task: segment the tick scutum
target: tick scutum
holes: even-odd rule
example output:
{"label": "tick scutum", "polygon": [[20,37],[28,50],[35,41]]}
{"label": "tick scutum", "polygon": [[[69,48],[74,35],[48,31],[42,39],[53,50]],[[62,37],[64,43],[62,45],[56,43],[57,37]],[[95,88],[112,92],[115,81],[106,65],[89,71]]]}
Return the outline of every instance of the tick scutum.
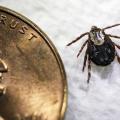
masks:
{"label": "tick scutum", "polygon": [[101,45],[95,45],[91,40],[89,44],[90,44],[90,45],[88,49],[88,53],[90,57],[91,61],[97,65],[102,66],[106,66],[110,64],[111,64],[111,63],[115,58],[115,46],[114,46],[112,41],[111,40],[108,36],[105,36],[104,40],[105,38],[105,40],[103,44]]}

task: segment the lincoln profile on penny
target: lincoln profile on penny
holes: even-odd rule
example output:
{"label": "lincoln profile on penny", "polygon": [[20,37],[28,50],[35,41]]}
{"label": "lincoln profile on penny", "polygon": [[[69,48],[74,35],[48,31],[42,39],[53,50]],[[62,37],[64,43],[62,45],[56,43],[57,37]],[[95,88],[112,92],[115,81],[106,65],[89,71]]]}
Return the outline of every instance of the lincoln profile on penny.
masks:
{"label": "lincoln profile on penny", "polygon": [[82,70],[83,72],[86,66],[86,62],[88,62],[88,78],[87,83],[89,83],[91,75],[91,62],[92,62],[97,65],[102,66],[106,66],[110,64],[111,64],[111,62],[115,59],[115,55],[116,56],[119,63],[120,63],[120,58],[116,50],[116,48],[120,49],[120,46],[116,44],[116,43],[111,40],[111,38],[116,38],[120,39],[120,37],[118,36],[113,35],[105,33],[105,30],[113,27],[119,26],[120,24],[117,24],[103,28],[102,29],[95,26],[92,26],[90,32],[87,32],[82,34],[74,40],[68,44],[66,45],[69,46],[74,43],[81,39],[83,37],[87,35],[88,37],[87,39],[82,46],[77,56],[78,58],[80,54],[85,46],[87,45],[87,48],[85,53],[83,66]]}
{"label": "lincoln profile on penny", "polygon": [[0,58],[0,97],[4,95],[6,91],[6,86],[5,85],[1,83],[2,81],[2,74],[7,72],[8,70],[8,68],[5,62],[1,59]]}

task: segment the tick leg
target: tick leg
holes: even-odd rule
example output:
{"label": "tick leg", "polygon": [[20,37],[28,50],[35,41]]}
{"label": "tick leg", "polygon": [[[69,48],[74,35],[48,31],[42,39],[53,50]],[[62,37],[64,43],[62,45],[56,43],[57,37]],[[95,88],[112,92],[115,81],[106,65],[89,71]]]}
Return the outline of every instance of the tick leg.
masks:
{"label": "tick leg", "polygon": [[89,85],[89,83],[91,76],[91,61],[89,57],[88,64],[88,78],[87,82]]}
{"label": "tick leg", "polygon": [[86,68],[86,63],[88,56],[87,51],[88,53],[87,49],[84,57],[84,61],[82,70],[84,73],[85,66]]}
{"label": "tick leg", "polygon": [[119,50],[120,48],[120,46],[113,42],[114,46],[116,46]]}
{"label": "tick leg", "polygon": [[115,46],[119,49],[120,49],[120,46],[114,43]]}
{"label": "tick leg", "polygon": [[71,42],[66,45],[69,46],[74,43],[76,42],[86,35],[90,34],[87,32],[85,33],[84,33]]}
{"label": "tick leg", "polygon": [[110,35],[112,34],[106,34],[110,37],[116,38],[120,39],[120,36]]}
{"label": "tick leg", "polygon": [[88,42],[88,40],[86,40],[79,51],[79,54],[78,52],[77,56],[78,58],[83,49],[86,45]]}
{"label": "tick leg", "polygon": [[114,27],[119,26],[120,24],[114,24],[116,25],[109,26],[102,29],[103,30],[104,30]]}

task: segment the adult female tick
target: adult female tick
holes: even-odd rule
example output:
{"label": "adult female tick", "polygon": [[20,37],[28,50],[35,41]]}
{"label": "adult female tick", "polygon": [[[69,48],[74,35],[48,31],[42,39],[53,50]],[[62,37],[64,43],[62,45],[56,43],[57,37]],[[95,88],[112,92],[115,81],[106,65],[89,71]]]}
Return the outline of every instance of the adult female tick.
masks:
{"label": "adult female tick", "polygon": [[86,66],[86,62],[88,62],[88,78],[87,83],[89,83],[91,76],[91,61],[95,64],[101,66],[106,66],[110,64],[111,64],[111,62],[115,59],[115,55],[116,56],[119,63],[120,63],[120,58],[116,50],[116,46],[119,50],[120,48],[120,46],[115,43],[111,40],[111,37],[115,38],[119,38],[120,40],[120,37],[118,36],[113,35],[109,34],[106,34],[105,31],[107,29],[118,26],[119,25],[120,25],[120,24],[115,24],[116,25],[109,26],[102,29],[95,26],[92,26],[90,32],[88,32],[84,33],[68,44],[66,45],[69,46],[74,43],[76,42],[86,35],[88,36],[88,38],[84,43],[81,48],[77,56],[78,58],[80,54],[85,46],[87,45],[87,48],[85,53],[83,66],[82,70],[83,72]]}

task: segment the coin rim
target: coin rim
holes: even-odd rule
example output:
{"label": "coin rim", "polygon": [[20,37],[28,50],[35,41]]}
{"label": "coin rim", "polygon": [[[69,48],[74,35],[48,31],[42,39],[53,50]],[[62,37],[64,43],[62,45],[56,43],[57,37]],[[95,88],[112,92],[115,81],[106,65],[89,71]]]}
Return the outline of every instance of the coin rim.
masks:
{"label": "coin rim", "polygon": [[23,21],[30,26],[38,33],[40,34],[40,35],[45,41],[52,51],[57,61],[60,68],[60,70],[63,80],[62,79],[64,88],[63,93],[63,100],[62,104],[63,103],[61,107],[60,114],[60,120],[63,120],[65,115],[66,110],[68,101],[68,94],[67,79],[65,69],[61,58],[56,48],[50,39],[46,34],[46,32],[45,34],[41,28],[40,28],[33,22],[23,15],[22,15],[19,13],[6,7],[2,6],[0,6],[0,11],[5,12],[12,15],[13,16],[18,18]]}

